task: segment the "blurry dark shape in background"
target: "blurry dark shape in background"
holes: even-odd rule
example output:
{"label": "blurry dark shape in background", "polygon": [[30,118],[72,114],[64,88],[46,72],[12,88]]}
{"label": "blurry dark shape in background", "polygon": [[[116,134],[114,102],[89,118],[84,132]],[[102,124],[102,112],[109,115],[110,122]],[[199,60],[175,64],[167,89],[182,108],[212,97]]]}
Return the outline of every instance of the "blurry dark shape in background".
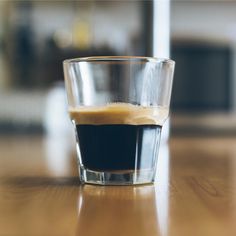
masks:
{"label": "blurry dark shape in background", "polygon": [[174,111],[208,112],[215,111],[229,111],[231,107],[231,99],[232,97],[231,90],[233,78],[231,73],[232,69],[232,51],[228,45],[196,41],[185,41],[173,42],[172,47],[172,58],[178,62],[175,73],[175,80],[173,90],[172,102]]}

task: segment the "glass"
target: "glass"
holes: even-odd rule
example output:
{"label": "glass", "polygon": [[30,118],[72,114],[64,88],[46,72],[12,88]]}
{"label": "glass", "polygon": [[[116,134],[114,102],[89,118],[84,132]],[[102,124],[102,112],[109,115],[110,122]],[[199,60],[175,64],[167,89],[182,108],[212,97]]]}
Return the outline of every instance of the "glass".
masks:
{"label": "glass", "polygon": [[77,143],[77,151],[80,179],[82,183],[88,183],[106,185],[126,185],[152,183],[155,177],[158,152],[160,142],[162,125],[168,116],[174,68],[174,61],[167,59],[162,59],[146,57],[93,57],[65,60],[63,64],[69,108],[70,117],[75,127]]}

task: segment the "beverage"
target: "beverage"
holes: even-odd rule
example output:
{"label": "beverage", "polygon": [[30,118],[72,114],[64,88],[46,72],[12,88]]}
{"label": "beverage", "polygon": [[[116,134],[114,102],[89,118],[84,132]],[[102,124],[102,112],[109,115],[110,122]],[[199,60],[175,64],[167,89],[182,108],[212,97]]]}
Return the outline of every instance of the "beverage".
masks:
{"label": "beverage", "polygon": [[151,167],[157,153],[161,131],[161,127],[157,125],[78,125],[76,126],[79,143],[82,162],[85,168],[97,171],[108,171],[131,170],[144,168],[147,169]]}
{"label": "beverage", "polygon": [[78,159],[79,175],[81,183],[86,183],[104,185],[131,185],[153,183],[156,175],[156,166],[162,126],[168,116],[173,76],[174,68],[174,61],[167,59],[154,58],[150,57],[108,56],[102,56],[98,57],[76,58],[63,61],[65,81],[70,117],[75,127],[77,142],[76,150]]}
{"label": "beverage", "polygon": [[160,107],[145,107],[122,103],[114,103],[101,107],[86,107],[75,109],[70,109],[70,115],[72,120],[75,125],[77,134],[78,155],[83,168],[95,171],[107,171],[114,172],[125,171],[129,172],[135,170],[147,170],[152,169],[155,162],[159,147],[162,125],[167,115],[168,110]]}

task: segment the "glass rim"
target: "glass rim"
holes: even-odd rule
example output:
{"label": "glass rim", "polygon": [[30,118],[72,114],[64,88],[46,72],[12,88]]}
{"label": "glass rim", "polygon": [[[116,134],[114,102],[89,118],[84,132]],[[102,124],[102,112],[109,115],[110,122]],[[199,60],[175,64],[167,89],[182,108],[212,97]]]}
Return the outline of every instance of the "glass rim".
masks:
{"label": "glass rim", "polygon": [[172,65],[176,64],[174,63],[176,62],[168,58],[149,57],[141,56],[91,56],[87,57],[82,57],[67,59],[63,60],[63,64],[70,64],[84,62],[123,62],[142,62],[146,63],[150,62],[155,63],[167,63]]}

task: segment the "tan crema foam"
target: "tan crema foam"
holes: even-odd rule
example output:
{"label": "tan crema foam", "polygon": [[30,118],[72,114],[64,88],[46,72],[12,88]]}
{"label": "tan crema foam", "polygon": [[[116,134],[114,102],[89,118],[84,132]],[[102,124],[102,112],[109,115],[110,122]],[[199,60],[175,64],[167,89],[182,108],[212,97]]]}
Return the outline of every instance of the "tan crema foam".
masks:
{"label": "tan crema foam", "polygon": [[162,126],[164,122],[168,116],[168,109],[163,107],[148,107],[138,106],[127,103],[111,103],[104,106],[90,106],[74,108],[69,108],[69,113],[72,120],[77,124],[91,124],[95,125],[114,124],[121,124],[140,125],[144,125],[149,124],[154,125],[158,125]]}

